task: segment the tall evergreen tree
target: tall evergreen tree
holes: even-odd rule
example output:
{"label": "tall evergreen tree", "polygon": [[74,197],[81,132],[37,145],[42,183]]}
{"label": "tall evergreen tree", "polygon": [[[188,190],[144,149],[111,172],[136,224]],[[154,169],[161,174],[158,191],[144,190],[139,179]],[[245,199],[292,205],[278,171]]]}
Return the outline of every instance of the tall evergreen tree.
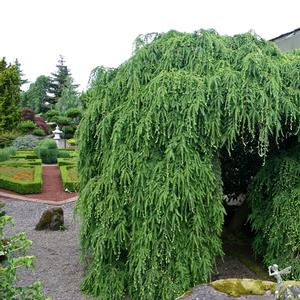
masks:
{"label": "tall evergreen tree", "polygon": [[[53,106],[54,105],[58,102],[59,99],[62,95],[63,90],[67,83],[68,79],[68,78],[72,78],[71,72],[70,71],[68,67],[66,66],[64,58],[61,54],[58,59],[58,63],[56,66],[57,70],[55,73],[51,73],[52,76],[51,81],[50,88],[50,92],[52,95],[51,99],[50,97],[50,102]],[[75,90],[79,86],[72,83],[72,85]]]}
{"label": "tall evergreen tree", "polygon": [[19,122],[20,118],[20,111],[19,107],[20,103],[20,94],[21,80],[20,73],[17,66],[12,64],[7,64],[4,57],[0,62],[0,131],[5,130],[9,130],[13,129],[15,125]]}
{"label": "tall evergreen tree", "polygon": [[56,104],[56,109],[62,114],[64,114],[68,109],[78,107],[79,105],[79,98],[78,94],[75,89],[73,84],[72,83],[72,79],[71,77],[67,77],[65,84],[63,88],[61,96]]}

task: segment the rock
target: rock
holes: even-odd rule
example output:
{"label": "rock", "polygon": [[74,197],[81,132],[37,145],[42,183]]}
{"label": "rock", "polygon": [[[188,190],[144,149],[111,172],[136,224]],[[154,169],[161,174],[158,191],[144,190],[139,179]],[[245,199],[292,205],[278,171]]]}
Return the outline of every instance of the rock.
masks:
{"label": "rock", "polygon": [[274,282],[258,280],[250,279],[242,279],[232,278],[230,279],[223,279],[212,282],[210,286],[221,292],[225,293],[228,295],[235,297],[239,297],[243,295],[264,295],[268,291],[274,291],[275,287],[275,283]]}
{"label": "rock", "polygon": [[300,286],[297,286],[293,285],[291,286],[287,286],[289,287],[285,288],[280,297],[281,300],[296,299],[300,299]]}
{"label": "rock", "polygon": [[52,208],[45,211],[44,211],[38,223],[35,227],[35,230],[42,230],[49,229],[54,231],[57,230],[62,230],[64,227],[64,222],[63,209],[61,208]]}

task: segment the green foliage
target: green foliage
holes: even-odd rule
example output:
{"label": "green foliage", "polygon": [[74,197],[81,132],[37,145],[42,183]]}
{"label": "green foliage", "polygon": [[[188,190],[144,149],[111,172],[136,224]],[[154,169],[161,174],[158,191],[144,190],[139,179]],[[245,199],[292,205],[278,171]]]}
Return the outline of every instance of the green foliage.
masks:
{"label": "green foliage", "polygon": [[95,73],[88,95],[88,106],[79,127],[79,161],[80,197],[76,207],[82,219],[81,232],[82,253],[88,267],[82,289],[93,296],[103,299],[122,299],[127,293],[131,299],[174,299],[190,287],[209,279],[216,256],[222,254],[220,235],[223,223],[224,211],[222,204],[222,183],[218,156],[221,148],[230,151],[238,140],[255,139],[254,147],[262,157],[267,154],[270,135],[278,139],[283,131],[283,124],[287,124],[295,134],[299,121],[299,80],[295,84],[295,78],[300,78],[299,57],[281,53],[274,45],[251,34],[238,35],[234,37],[220,36],[215,31],[199,31],[191,34],[172,31],[167,33],[147,36],[136,41],[136,51],[131,58],[115,70],[98,69]]}
{"label": "green foliage", "polygon": [[69,108],[66,112],[65,110],[65,115],[70,118],[73,119],[80,119],[82,115],[82,113],[80,109],[73,107],[74,108]]}
{"label": "green foliage", "polygon": [[79,98],[78,96],[71,77],[68,77],[64,85],[61,95],[58,100],[55,106],[56,109],[62,114],[63,114],[69,109],[74,108],[79,106]]}
{"label": "green foliage", "polygon": [[72,120],[71,122],[71,119],[65,116],[58,115],[60,116],[56,116],[52,117],[52,122],[54,122],[60,127],[61,127],[71,124]]}
{"label": "green foliage", "polygon": [[70,153],[68,151],[60,150],[59,150],[58,154],[58,158],[70,158]]}
{"label": "green foliage", "polygon": [[9,130],[13,129],[18,123],[20,119],[20,111],[19,107],[20,99],[20,93],[21,79],[19,70],[16,65],[7,65],[7,64],[4,58],[0,61],[0,132],[4,130]]}
{"label": "green foliage", "polygon": [[[77,192],[78,190],[78,181],[76,177],[77,173],[77,171],[76,166],[72,165],[63,165],[65,166],[60,166],[60,172],[64,188],[64,189],[68,189],[71,192]],[[70,172],[75,173],[75,179],[70,176]]]}
{"label": "green foliage", "polygon": [[58,116],[59,116],[59,112],[57,110],[53,109],[49,110],[44,114],[45,119],[48,121],[52,121],[52,118]]}
{"label": "green foliage", "polygon": [[275,262],[281,267],[292,265],[292,278],[300,278],[300,216],[299,212],[300,208],[300,146],[296,146],[289,150],[283,151],[267,160],[266,164],[258,173],[255,177],[250,187],[249,198],[252,210],[250,217],[251,224],[256,234],[254,244],[254,248],[257,254],[262,256],[266,265],[270,265]]}
{"label": "green foliage", "polygon": [[73,157],[71,158],[58,158],[57,160],[58,166],[62,166],[75,165],[77,164],[77,159]]}
{"label": "green foliage", "polygon": [[44,112],[48,109],[47,104],[48,102],[49,104],[50,99],[49,94],[48,96],[50,85],[50,78],[46,76],[42,75],[38,77],[34,83],[30,84],[29,88],[26,92],[22,93],[21,102],[22,107],[30,108],[36,113]]}
{"label": "green foliage", "polygon": [[34,152],[33,150],[24,150],[20,149],[22,150],[17,150],[16,154],[14,154],[16,155],[11,157],[11,158],[15,158],[20,159],[18,158],[31,159],[37,159],[38,157]]}
{"label": "green foliage", "polygon": [[18,137],[12,142],[12,146],[18,149],[32,149],[36,147],[40,142],[39,140],[29,135],[25,135],[27,136],[22,136]]}
{"label": "green foliage", "polygon": [[6,148],[0,149],[0,162],[2,162],[8,160],[11,156],[15,155],[16,151],[16,148],[12,147],[8,147]]}
{"label": "green foliage", "polygon": [[37,129],[35,124],[33,124],[35,123],[29,120],[24,120],[26,121],[22,121],[18,124],[17,128],[20,132],[24,133],[28,133],[34,130],[35,129]]}
{"label": "green foliage", "polygon": [[44,136],[47,134],[44,132],[45,131],[39,128],[37,128],[33,130],[32,133],[33,135],[40,136]]}
{"label": "green foliage", "polygon": [[0,299],[18,299],[23,300],[27,299],[38,300],[51,300],[43,295],[42,285],[41,282],[37,281],[28,286],[22,287],[16,286],[17,272],[18,268],[29,268],[33,267],[34,256],[24,256],[24,252],[28,250],[32,242],[26,239],[26,236],[24,232],[13,234],[4,238],[5,230],[5,226],[13,224],[13,219],[9,216],[2,213],[2,209],[0,209],[0,256],[5,256],[6,260],[4,262],[0,262]]}
{"label": "green foliage", "polygon": [[51,139],[44,139],[39,146],[35,149],[36,153],[43,163],[49,164],[53,164],[57,162],[58,152],[57,145],[55,141]]}
{"label": "green foliage", "polygon": [[[42,169],[41,165],[30,165],[22,164],[14,165],[14,167],[11,163],[6,164],[11,167],[18,168],[25,168],[29,169],[29,168],[34,170],[34,176],[33,181],[26,181],[14,179],[9,177],[3,176],[0,173],[0,188],[6,189],[20,194],[28,194],[41,193],[42,185]],[[3,166],[3,164],[0,165]]]}
{"label": "green foliage", "polygon": [[70,146],[74,146],[78,144],[77,143],[76,139],[68,139],[67,142]]}
{"label": "green foliage", "polygon": [[20,134],[20,133],[14,130],[10,131],[8,131],[0,133],[0,148],[3,148],[11,145],[13,140],[17,138]]}
{"label": "green foliage", "polygon": [[62,96],[64,88],[71,83],[71,87],[74,91],[79,86],[74,84],[73,85],[72,78],[69,68],[65,65],[65,60],[64,60],[63,56],[60,55],[59,59],[58,59],[57,70],[56,72],[51,74],[50,92],[53,96],[49,100],[53,108],[56,103],[57,103]]}

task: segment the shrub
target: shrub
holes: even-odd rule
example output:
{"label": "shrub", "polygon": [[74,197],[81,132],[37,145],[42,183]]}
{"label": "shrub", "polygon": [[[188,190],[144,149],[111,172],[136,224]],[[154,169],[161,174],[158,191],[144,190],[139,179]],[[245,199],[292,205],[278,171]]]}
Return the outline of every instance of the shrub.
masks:
{"label": "shrub", "polygon": [[67,125],[69,126],[65,126],[63,129],[64,133],[64,138],[68,139],[73,138],[76,131],[77,127],[76,125]]}
{"label": "shrub", "polygon": [[35,119],[35,124],[47,134],[49,134],[50,130],[50,126],[46,123],[42,117],[36,116]]}
{"label": "shrub", "polygon": [[11,156],[15,155],[16,151],[16,148],[12,147],[6,147],[8,148],[0,149],[0,162],[2,162],[8,160],[10,157]]}
{"label": "shrub", "polygon": [[74,139],[68,139],[67,142],[70,146],[75,146],[77,143],[78,142]]}
{"label": "shrub", "polygon": [[36,126],[33,121],[27,120],[23,121],[22,121],[18,124],[17,128],[20,132],[24,133],[28,133],[32,131],[32,130],[36,128]]}
{"label": "shrub", "polygon": [[44,114],[45,119],[48,121],[52,121],[52,118],[56,116],[59,116],[59,112],[57,110],[53,109],[52,109],[48,111]]}
{"label": "shrub", "polygon": [[80,109],[76,108],[72,108],[68,109],[65,113],[65,117],[66,116],[72,119],[77,119],[77,118],[79,119],[82,115],[82,113]]}
{"label": "shrub", "polygon": [[40,142],[40,141],[33,137],[29,135],[25,135],[27,136],[22,136],[18,137],[12,142],[12,146],[13,146],[18,149],[32,149],[36,147]]}
{"label": "shrub", "polygon": [[36,152],[38,156],[42,161],[44,163],[48,164],[52,164],[57,162],[58,151],[56,142],[54,140],[50,139],[46,139],[44,140],[43,140],[39,147],[36,148]]}
{"label": "shrub", "polygon": [[68,151],[60,150],[59,149],[58,156],[56,157],[61,158],[69,158],[71,156],[69,152]]}
{"label": "shrub", "polygon": [[20,134],[19,132],[15,131],[11,131],[9,132],[4,132],[0,134],[0,148],[3,148],[11,145],[13,140],[17,138]]}
{"label": "shrub", "polygon": [[46,133],[41,128],[37,128],[33,130],[32,134],[34,135],[41,136],[45,136]]}
{"label": "shrub", "polygon": [[35,116],[35,115],[34,111],[28,108],[24,108],[21,113],[23,121],[24,120],[29,120],[34,122]]}
{"label": "shrub", "polygon": [[18,287],[15,282],[17,278],[17,270],[20,268],[26,268],[33,267],[34,256],[24,256],[24,252],[28,250],[32,242],[26,239],[26,235],[23,232],[4,237],[4,230],[5,226],[13,224],[13,219],[4,213],[0,207],[0,255],[5,259],[5,263],[0,263],[0,299],[18,299],[51,300],[43,295],[42,285],[41,282],[37,281],[28,286]]}
{"label": "shrub", "polygon": [[65,126],[71,124],[71,119],[67,117],[63,116],[56,116],[52,118],[52,121],[56,123],[59,127]]}

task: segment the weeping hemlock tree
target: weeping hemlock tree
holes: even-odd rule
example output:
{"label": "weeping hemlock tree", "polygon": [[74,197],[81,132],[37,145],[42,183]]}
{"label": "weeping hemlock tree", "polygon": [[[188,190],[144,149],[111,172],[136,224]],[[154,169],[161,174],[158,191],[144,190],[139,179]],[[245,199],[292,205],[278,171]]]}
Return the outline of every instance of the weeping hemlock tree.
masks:
{"label": "weeping hemlock tree", "polygon": [[[280,136],[283,122],[292,127],[299,116],[299,69],[296,64],[298,57],[281,54],[275,46],[251,34],[238,35],[233,37],[220,36],[213,31],[201,31],[190,34],[172,31],[162,34],[148,35],[137,40],[135,54],[116,70],[101,69],[92,83],[88,108],[79,129],[80,151],[79,168],[81,191],[77,209],[82,217],[81,236],[83,256],[86,260],[88,268],[82,287],[84,291],[101,299],[122,299],[127,293],[133,299],[174,299],[191,286],[208,280],[213,268],[215,257],[222,254],[220,235],[222,228],[224,212],[222,204],[222,185],[219,162],[219,150],[225,147],[230,151],[236,141],[247,138],[256,139],[259,155],[266,155],[270,136],[276,139]],[[292,72],[298,82],[297,90],[293,88],[293,81],[286,81]]]}

